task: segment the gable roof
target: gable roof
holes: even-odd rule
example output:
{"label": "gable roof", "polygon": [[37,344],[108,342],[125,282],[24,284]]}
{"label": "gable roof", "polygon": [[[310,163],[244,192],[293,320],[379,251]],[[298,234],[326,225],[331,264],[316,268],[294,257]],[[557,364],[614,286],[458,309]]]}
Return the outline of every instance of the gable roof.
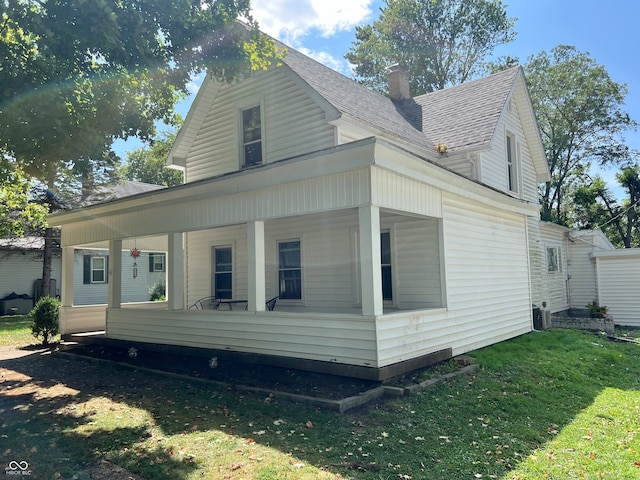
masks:
{"label": "gable roof", "polygon": [[[272,39],[279,48],[287,50],[281,63],[291,70],[310,94],[324,102],[324,107],[334,119],[343,118],[427,150],[434,151],[436,142],[444,142],[451,151],[473,148],[489,147],[502,114],[517,89],[518,106],[523,107],[525,132],[531,148],[539,181],[546,181],[549,175],[547,162],[530,101],[521,99],[523,93],[528,95],[522,67],[514,67],[486,77],[420,96],[399,103],[366,87],[277,40]],[[167,160],[169,164],[184,166],[184,162],[201,124],[204,120],[220,88],[220,83],[205,79]]]}
{"label": "gable roof", "polygon": [[495,74],[448,88],[423,95],[415,98],[416,103],[422,106],[423,128],[425,135],[445,143],[450,150],[486,145],[491,141],[501,115],[520,69],[520,67],[515,67]]}
{"label": "gable roof", "polygon": [[354,119],[365,123],[386,133],[413,143],[419,146],[432,149],[435,144],[409,121],[406,109],[404,104],[396,104],[389,98],[375,92],[297,51],[277,42],[280,47],[288,49],[283,62],[300,77],[306,84],[323,98],[342,115],[346,115]]}

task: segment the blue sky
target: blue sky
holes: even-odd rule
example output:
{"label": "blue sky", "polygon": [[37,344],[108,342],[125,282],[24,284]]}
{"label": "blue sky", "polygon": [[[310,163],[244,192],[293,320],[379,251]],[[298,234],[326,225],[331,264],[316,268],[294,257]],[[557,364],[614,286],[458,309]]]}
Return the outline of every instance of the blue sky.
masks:
{"label": "blue sky", "polygon": [[[512,55],[520,58],[521,63],[525,63],[528,57],[561,44],[573,45],[582,52],[587,52],[599,63],[605,66],[614,81],[628,85],[626,108],[633,119],[640,122],[640,63],[637,51],[640,47],[640,2],[632,0],[507,0],[507,12],[510,17],[516,17],[516,40],[496,51],[497,55]],[[380,8],[385,4],[380,0],[252,0],[253,13],[262,30],[323,63],[350,76],[349,65],[343,57],[355,38],[355,26],[370,23],[378,16]],[[631,132],[626,135],[627,143],[631,148],[640,150],[640,133]],[[188,109],[191,98],[181,104],[179,110],[184,115]],[[612,181],[615,170],[601,172],[605,178]],[[199,81],[195,80],[191,86],[193,92],[197,91]],[[118,150],[130,149],[128,144]]]}

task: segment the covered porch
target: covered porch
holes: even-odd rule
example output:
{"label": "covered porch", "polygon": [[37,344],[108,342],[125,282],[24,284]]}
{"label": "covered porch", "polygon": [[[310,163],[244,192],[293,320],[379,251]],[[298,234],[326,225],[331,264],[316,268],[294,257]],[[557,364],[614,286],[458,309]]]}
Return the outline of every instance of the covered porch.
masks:
{"label": "covered porch", "polygon": [[[375,165],[376,140],[370,139],[323,152],[322,174],[308,169],[308,159],[298,158],[251,170],[93,206],[86,210],[53,216],[62,227],[63,260],[61,326],[63,334],[105,329],[107,339],[239,352],[375,369],[417,358],[450,347],[442,322],[447,319],[443,249],[441,190]],[[122,263],[123,253],[135,247],[144,251],[147,247],[166,254],[166,302],[129,303],[123,302],[124,277],[130,274]],[[108,299],[102,305],[74,305],[74,250],[87,246],[108,250]],[[198,299],[210,296],[226,301],[244,302],[245,309],[189,310]],[[266,301],[278,297],[274,311],[267,310]]]}

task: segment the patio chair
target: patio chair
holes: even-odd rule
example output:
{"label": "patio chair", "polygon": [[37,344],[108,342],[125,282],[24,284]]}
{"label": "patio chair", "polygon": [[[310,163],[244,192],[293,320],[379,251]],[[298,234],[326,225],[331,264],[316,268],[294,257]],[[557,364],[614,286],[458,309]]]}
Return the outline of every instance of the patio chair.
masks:
{"label": "patio chair", "polygon": [[279,298],[279,296],[277,296],[271,299],[266,302],[266,307],[268,311],[273,311],[275,308],[276,303]]}
{"label": "patio chair", "polygon": [[209,297],[204,297],[198,300],[192,305],[187,308],[189,309],[194,309],[213,310],[217,310],[220,304],[220,300],[212,296],[207,296]]}

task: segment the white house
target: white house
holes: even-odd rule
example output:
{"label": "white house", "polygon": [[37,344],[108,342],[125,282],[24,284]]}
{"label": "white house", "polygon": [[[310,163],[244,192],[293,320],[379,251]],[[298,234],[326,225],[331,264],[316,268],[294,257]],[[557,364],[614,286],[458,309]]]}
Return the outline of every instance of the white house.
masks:
{"label": "white house", "polygon": [[[62,295],[61,326],[63,334],[89,330],[93,318],[105,325],[107,339],[137,344],[182,346],[250,354],[260,361],[381,380],[431,361],[434,356],[455,355],[531,331],[533,300],[543,296],[540,280],[531,281],[544,265],[539,243],[537,185],[550,175],[521,67],[517,67],[455,87],[410,99],[406,72],[396,67],[389,72],[391,98],[381,96],[288,47],[282,65],[252,73],[233,85],[205,79],[167,161],[184,170],[186,185],[141,194],[51,216],[50,222],[62,228]],[[167,301],[126,308],[122,279],[129,274],[119,253],[135,246],[144,252],[166,252]],[[74,266],[75,249],[109,248],[107,309],[75,305],[74,279],[81,274]],[[189,309],[199,298],[211,295],[222,301],[215,310]],[[267,310],[266,301],[279,296],[275,310]]]}

